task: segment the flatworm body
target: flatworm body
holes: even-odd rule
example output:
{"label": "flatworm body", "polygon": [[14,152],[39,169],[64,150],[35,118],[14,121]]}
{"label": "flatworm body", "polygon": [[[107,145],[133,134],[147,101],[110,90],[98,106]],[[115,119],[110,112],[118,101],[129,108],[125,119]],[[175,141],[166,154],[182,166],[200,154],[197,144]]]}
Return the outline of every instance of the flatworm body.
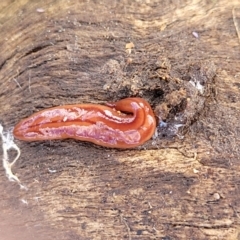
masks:
{"label": "flatworm body", "polygon": [[151,138],[156,128],[156,120],[149,104],[144,99],[138,98],[126,98],[114,103],[108,103],[107,106],[94,104],[87,104],[67,105],[50,108],[40,111],[21,121],[16,125],[13,131],[15,138],[26,141],[50,140],[71,138],[79,140],[91,142],[102,146],[114,148],[132,148],[140,145]]}

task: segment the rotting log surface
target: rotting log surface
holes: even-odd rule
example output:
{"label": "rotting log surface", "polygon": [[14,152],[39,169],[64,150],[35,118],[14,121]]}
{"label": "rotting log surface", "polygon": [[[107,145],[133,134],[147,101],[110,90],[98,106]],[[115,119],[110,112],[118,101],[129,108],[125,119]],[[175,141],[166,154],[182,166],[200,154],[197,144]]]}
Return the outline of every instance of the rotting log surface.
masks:
{"label": "rotting log surface", "polygon": [[[231,10],[238,6],[239,1],[176,1],[124,1],[62,1],[11,1],[3,0],[0,4],[0,110],[0,122],[8,130],[21,119],[41,109],[63,104],[82,103],[102,103],[130,96],[140,96],[148,100],[157,115],[172,126],[183,121],[184,127],[180,129],[177,136],[169,129],[159,129],[157,137],[138,149],[123,151],[98,147],[88,143],[71,140],[28,143],[16,141],[22,152],[21,156],[14,168],[22,183],[28,187],[28,191],[20,190],[18,185],[7,181],[4,171],[0,170],[1,192],[0,234],[6,240],[101,239],[240,239],[239,213],[240,209],[239,196],[240,114],[240,86],[239,79],[240,73],[239,60],[240,44],[237,33],[240,25],[240,9]],[[204,92],[200,93],[189,81],[197,81],[204,85]],[[134,43],[134,48],[126,50],[126,43]]]}

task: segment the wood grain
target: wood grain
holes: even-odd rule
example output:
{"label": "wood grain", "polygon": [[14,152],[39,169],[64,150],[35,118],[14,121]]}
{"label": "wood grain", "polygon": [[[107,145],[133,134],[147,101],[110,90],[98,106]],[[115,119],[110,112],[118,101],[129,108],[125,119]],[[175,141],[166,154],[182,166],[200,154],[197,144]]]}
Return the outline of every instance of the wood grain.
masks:
{"label": "wood grain", "polygon": [[[20,190],[18,185],[7,181],[4,171],[0,169],[1,193],[0,233],[6,240],[55,239],[162,239],[166,240],[181,239],[239,239],[239,199],[240,111],[239,57],[240,45],[234,22],[239,22],[238,15],[233,16],[233,7],[237,10],[238,1],[201,1],[195,0],[171,2],[155,1],[66,1],[56,0],[36,1],[22,0],[16,1],[2,0],[0,4],[0,110],[0,122],[7,131],[21,119],[39,110],[63,104],[84,103],[102,103],[132,96],[143,97],[150,102],[156,113],[173,127],[177,124],[176,116],[184,116],[184,128],[176,132],[170,129],[158,129],[159,136],[138,149],[123,151],[96,147],[91,144],[72,140],[32,143],[16,142],[23,152],[13,170],[29,191]],[[203,83],[204,93],[200,92],[188,81],[196,81]]]}

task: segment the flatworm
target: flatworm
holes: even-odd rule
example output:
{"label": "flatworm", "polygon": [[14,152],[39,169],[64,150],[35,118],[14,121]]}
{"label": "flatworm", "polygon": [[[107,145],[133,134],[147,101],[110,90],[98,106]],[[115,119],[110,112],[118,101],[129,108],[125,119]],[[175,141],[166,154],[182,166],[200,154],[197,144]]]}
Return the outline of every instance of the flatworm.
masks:
{"label": "flatworm", "polygon": [[88,104],[65,105],[47,109],[40,111],[21,121],[16,125],[13,131],[15,138],[26,141],[50,140],[71,138],[79,140],[91,142],[98,145],[113,148],[132,148],[141,145],[152,137],[155,131],[156,125],[156,120],[152,110],[148,102],[141,98],[126,98],[114,103],[106,103],[108,105]]}

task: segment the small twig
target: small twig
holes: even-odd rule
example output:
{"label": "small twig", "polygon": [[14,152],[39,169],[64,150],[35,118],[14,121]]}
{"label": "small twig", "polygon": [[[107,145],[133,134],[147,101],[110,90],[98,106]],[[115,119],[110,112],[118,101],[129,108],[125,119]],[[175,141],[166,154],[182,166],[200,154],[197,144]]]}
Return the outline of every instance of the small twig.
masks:
{"label": "small twig", "polygon": [[20,89],[22,89],[21,85],[19,83],[16,78],[13,78],[13,79],[16,83]]}
{"label": "small twig", "polygon": [[236,31],[240,42],[240,27],[238,22],[237,19],[236,14],[237,16],[235,8],[233,8],[232,11],[233,20]]}
{"label": "small twig", "polygon": [[129,240],[132,240],[131,236],[130,229],[126,221],[122,215],[120,215],[121,222],[123,222],[126,227],[128,232]]}
{"label": "small twig", "polygon": [[237,217],[240,218],[239,214],[238,213],[234,207],[230,204],[229,205],[233,210]]}
{"label": "small twig", "polygon": [[28,85],[30,93],[31,93],[31,85],[30,87],[31,81],[30,82],[31,79],[31,72],[29,71]]}

